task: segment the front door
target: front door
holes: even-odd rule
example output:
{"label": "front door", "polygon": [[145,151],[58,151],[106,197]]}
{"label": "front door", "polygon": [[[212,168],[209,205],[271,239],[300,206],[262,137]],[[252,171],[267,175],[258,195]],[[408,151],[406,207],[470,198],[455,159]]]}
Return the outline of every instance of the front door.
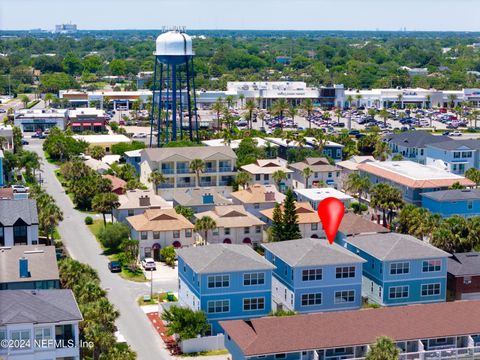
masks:
{"label": "front door", "polygon": [[160,261],[160,249],[153,249],[153,259],[156,261]]}

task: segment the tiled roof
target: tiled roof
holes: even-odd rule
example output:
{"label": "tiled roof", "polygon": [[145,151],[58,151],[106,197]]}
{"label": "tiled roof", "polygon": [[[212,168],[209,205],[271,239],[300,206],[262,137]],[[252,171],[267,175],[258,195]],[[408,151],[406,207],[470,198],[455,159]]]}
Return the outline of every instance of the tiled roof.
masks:
{"label": "tiled roof", "polygon": [[186,158],[188,160],[199,159],[204,160],[216,154],[222,154],[229,158],[233,158],[236,159],[236,154],[230,147],[226,146],[197,146],[195,147],[185,147],[163,148],[148,148],[143,150],[142,155],[142,161],[144,158],[151,161],[162,161],[176,155]]}
{"label": "tiled roof", "polygon": [[0,200],[0,224],[4,226],[13,226],[18,219],[22,219],[27,225],[38,224],[38,217],[37,206],[35,200],[29,199],[20,199],[18,200]]}
{"label": "tiled roof", "polygon": [[[231,204],[231,200],[228,199],[221,194],[213,188],[209,188],[201,187],[203,188],[185,189],[175,189],[173,197],[174,201],[183,206],[188,206],[211,205],[227,205]],[[213,204],[204,204],[204,195],[209,195],[213,196]]]}
{"label": "tiled roof", "polygon": [[148,209],[142,214],[129,217],[126,218],[127,222],[137,231],[170,231],[188,229],[193,229],[195,226],[182,215],[176,213],[175,209]]}
{"label": "tiled roof", "polygon": [[199,219],[205,216],[211,217],[216,223],[217,227],[229,228],[242,227],[246,227],[260,225],[264,225],[265,223],[247,211],[245,209],[243,205],[229,205],[225,206],[216,206],[213,210],[199,213],[195,214],[195,218]]}
{"label": "tiled roof", "polygon": [[[128,190],[123,194],[119,196],[119,204],[120,202],[119,210],[126,209],[151,208],[172,208],[172,205],[160,196],[155,194],[154,190],[142,190],[136,189],[134,190]],[[148,197],[149,201],[144,205],[140,205],[140,197]]]}
{"label": "tiled roof", "polygon": [[[317,212],[313,208],[310,203],[306,202],[295,203],[296,207],[296,212],[298,216],[298,223],[301,224],[319,223],[320,221]],[[268,219],[273,220],[273,208],[260,211],[263,215],[267,217]],[[283,205],[280,206],[283,212]]]}
{"label": "tiled roof", "polygon": [[469,252],[467,253],[454,253],[452,257],[448,259],[448,273],[449,273],[455,276],[480,276],[480,252]]}
{"label": "tiled roof", "polygon": [[[284,201],[285,195],[279,192],[274,185],[254,184],[247,189],[244,189],[231,193],[231,196],[239,200],[243,203],[250,203],[248,204],[257,203],[261,203],[276,202],[280,203]],[[266,200],[266,193],[273,193],[273,200]]]}
{"label": "tiled roof", "polygon": [[287,168],[285,163],[277,159],[258,159],[255,163],[242,166],[241,168],[249,173],[254,174],[272,174],[280,169],[286,173],[292,173],[293,171]]}
{"label": "tiled roof", "polygon": [[363,218],[362,216],[353,213],[347,212],[344,216],[340,225],[339,231],[348,236],[353,235],[372,233],[385,233],[390,232],[388,229],[378,224]]}
{"label": "tiled roof", "polygon": [[394,342],[430,338],[439,338],[480,333],[480,301],[471,300],[428,304],[390,307],[349,311],[326,312],[313,314],[282,317],[268,317],[245,320],[221,321],[220,324],[229,336],[239,347],[244,356],[254,356],[279,353],[286,353],[321,349],[373,344],[378,336],[389,336]]}
{"label": "tiled roof", "polygon": [[326,239],[318,239],[307,238],[262,244],[262,246],[292,267],[296,267],[322,265],[344,264],[363,263],[367,261],[340,246],[334,243],[330,245]]}
{"label": "tiled roof", "polygon": [[127,182],[120,178],[116,177],[112,175],[103,175],[103,177],[108,179],[111,181],[112,185],[112,190],[113,192],[120,189],[125,189],[127,184]]}
{"label": "tiled roof", "polygon": [[437,201],[444,202],[448,202],[466,200],[480,200],[480,189],[453,189],[451,190],[447,190],[430,192],[422,193],[420,195]]}
{"label": "tiled roof", "polygon": [[249,246],[245,245],[227,244],[212,244],[210,245],[176,249],[178,255],[197,273],[217,273],[256,270],[269,270],[276,267],[273,265]]}

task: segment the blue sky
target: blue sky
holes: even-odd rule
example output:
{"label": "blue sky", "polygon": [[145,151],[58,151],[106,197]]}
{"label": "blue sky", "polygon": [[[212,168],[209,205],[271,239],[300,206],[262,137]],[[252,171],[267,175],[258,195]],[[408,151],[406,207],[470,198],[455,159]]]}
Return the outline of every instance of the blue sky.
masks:
{"label": "blue sky", "polygon": [[405,27],[409,30],[480,31],[480,23],[477,18],[480,11],[480,0],[0,0],[0,29],[30,29],[34,28],[53,29],[56,23],[72,22],[78,24],[80,29],[160,29],[164,26],[183,25],[191,29],[278,29],[311,30],[398,30]]}

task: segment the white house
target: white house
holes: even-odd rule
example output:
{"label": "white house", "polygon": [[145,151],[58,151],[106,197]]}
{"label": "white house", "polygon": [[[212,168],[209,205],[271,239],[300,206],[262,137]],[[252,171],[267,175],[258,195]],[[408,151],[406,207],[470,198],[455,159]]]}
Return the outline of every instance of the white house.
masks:
{"label": "white house", "polygon": [[0,200],[0,247],[4,246],[25,245],[33,245],[38,244],[39,237],[38,224],[38,219],[37,206],[35,200],[29,199],[20,199],[18,200]]}
{"label": "white house", "polygon": [[303,202],[307,202],[311,204],[314,210],[317,210],[320,202],[327,198],[332,197],[340,200],[344,205],[347,209],[353,197],[335,189],[326,187],[328,188],[297,189],[294,190],[297,197],[298,201]]}

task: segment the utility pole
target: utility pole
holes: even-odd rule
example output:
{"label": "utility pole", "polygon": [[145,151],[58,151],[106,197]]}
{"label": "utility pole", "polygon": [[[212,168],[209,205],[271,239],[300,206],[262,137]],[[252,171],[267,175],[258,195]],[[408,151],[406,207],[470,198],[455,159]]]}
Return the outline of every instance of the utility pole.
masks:
{"label": "utility pole", "polygon": [[151,276],[150,283],[151,290],[150,293],[150,299],[152,302],[153,298],[153,269],[150,269]]}

